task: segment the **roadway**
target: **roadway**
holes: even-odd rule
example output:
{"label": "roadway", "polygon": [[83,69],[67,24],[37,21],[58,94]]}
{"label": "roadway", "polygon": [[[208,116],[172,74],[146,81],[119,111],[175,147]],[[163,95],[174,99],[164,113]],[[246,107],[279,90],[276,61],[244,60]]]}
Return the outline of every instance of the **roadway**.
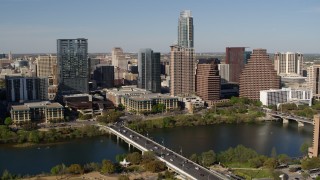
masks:
{"label": "roadway", "polygon": [[118,132],[127,138],[131,139],[134,142],[138,144],[148,150],[154,152],[155,155],[162,161],[166,162],[166,164],[170,164],[176,167],[190,175],[196,179],[201,180],[201,179],[206,180],[211,180],[228,179],[228,178],[217,172],[212,170],[209,170],[195,163],[175,152],[169,149],[142,135],[126,127],[121,123],[117,123],[108,127]]}

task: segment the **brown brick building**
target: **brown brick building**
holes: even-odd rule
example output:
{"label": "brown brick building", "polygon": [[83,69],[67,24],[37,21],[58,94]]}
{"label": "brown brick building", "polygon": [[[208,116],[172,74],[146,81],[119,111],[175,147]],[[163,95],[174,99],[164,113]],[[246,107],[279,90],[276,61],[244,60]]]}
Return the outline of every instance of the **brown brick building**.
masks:
{"label": "brown brick building", "polygon": [[239,78],[244,67],[247,62],[247,61],[250,56],[251,52],[247,52],[245,51],[245,47],[226,47],[226,58],[225,63],[228,64],[229,64],[229,82],[238,83],[239,83]]}
{"label": "brown brick building", "polygon": [[266,50],[267,49],[254,49],[248,62],[245,66],[240,76],[240,85],[239,83],[240,94],[239,92],[240,97],[246,97],[253,100],[260,100],[260,90],[279,89],[280,87],[280,78],[277,74]]}
{"label": "brown brick building", "polygon": [[220,83],[221,79],[219,73],[218,67],[219,61],[220,60],[212,58],[210,59],[202,59],[198,60],[196,72],[196,94],[202,98],[202,99],[208,103],[209,101],[218,100],[220,99]]}
{"label": "brown brick building", "polygon": [[186,48],[176,45],[170,46],[171,50],[170,69],[170,94],[174,96],[187,96],[191,95],[195,93],[195,58],[194,49],[192,48]]}

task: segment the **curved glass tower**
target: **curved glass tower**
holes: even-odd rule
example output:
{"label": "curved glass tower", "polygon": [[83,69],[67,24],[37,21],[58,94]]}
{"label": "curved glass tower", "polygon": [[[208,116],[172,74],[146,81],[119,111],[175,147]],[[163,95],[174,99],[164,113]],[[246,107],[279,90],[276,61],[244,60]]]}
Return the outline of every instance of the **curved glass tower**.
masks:
{"label": "curved glass tower", "polygon": [[193,48],[194,46],[194,35],[193,18],[190,10],[185,10],[180,13],[178,29],[178,45],[182,47],[189,48]]}

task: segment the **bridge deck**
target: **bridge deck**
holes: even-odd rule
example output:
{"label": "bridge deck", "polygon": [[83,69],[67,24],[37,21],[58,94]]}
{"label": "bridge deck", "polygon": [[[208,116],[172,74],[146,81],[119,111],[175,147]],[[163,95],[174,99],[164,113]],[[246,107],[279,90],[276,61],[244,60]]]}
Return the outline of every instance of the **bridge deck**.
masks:
{"label": "bridge deck", "polygon": [[313,119],[308,118],[294,115],[292,114],[279,112],[277,111],[270,111],[272,112],[268,112],[266,113],[272,116],[286,119],[288,119],[293,120],[299,122],[305,123],[313,125],[314,121],[313,123]]}
{"label": "bridge deck", "polygon": [[153,151],[157,158],[162,161],[166,163],[169,168],[186,177],[190,179],[199,180],[203,179],[204,180],[210,180],[229,179],[216,171],[206,169],[200,165],[193,162],[177,153],[142,135],[124,126],[119,125],[115,125],[106,126],[98,125],[101,127],[108,129],[112,133],[119,137],[131,145],[135,147],[143,152],[149,151]]}

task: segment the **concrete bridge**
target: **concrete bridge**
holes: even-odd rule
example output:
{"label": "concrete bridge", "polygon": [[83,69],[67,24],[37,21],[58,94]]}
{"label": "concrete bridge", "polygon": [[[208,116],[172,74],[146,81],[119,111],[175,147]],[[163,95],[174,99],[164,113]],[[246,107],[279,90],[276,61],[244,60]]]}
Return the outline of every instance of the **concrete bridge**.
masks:
{"label": "concrete bridge", "polygon": [[153,151],[157,159],[165,163],[168,168],[171,169],[187,179],[194,180],[225,180],[229,179],[229,178],[221,174],[216,171],[210,170],[190,160],[158,143],[124,126],[120,122],[112,125],[107,126],[99,124],[100,129],[105,130],[121,139],[128,143],[129,147],[133,146],[139,150],[143,153],[147,151]]}
{"label": "concrete bridge", "polygon": [[273,117],[280,118],[282,119],[284,124],[289,123],[289,120],[297,121],[299,127],[304,126],[305,123],[308,124],[314,125],[314,123],[313,119],[308,118],[294,115],[293,114],[278,112],[280,111],[267,111],[266,114]]}

